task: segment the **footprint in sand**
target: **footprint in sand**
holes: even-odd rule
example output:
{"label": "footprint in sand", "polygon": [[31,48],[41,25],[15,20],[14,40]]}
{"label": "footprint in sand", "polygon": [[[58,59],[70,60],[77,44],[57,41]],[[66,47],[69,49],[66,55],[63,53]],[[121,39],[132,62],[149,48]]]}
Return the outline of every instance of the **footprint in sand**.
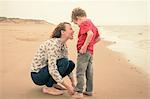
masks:
{"label": "footprint in sand", "polygon": [[138,71],[136,67],[130,67],[130,69],[136,70],[134,71],[140,74],[143,72]]}
{"label": "footprint in sand", "polygon": [[38,41],[39,39],[39,37],[36,32],[36,36],[34,33],[18,33],[13,35],[16,40],[25,41]]}

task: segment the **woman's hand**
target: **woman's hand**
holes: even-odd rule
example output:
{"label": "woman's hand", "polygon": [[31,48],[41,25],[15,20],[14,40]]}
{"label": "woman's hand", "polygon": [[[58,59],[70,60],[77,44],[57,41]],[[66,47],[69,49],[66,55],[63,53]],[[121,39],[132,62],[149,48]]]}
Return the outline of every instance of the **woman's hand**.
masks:
{"label": "woman's hand", "polygon": [[75,88],[75,82],[72,82],[72,87]]}
{"label": "woman's hand", "polygon": [[70,86],[68,86],[67,90],[68,88],[68,92],[71,96],[72,95],[76,92],[74,92],[74,88]]}
{"label": "woman's hand", "polygon": [[71,82],[72,87],[75,88],[75,80],[73,76],[73,75],[69,77]]}
{"label": "woman's hand", "polygon": [[63,81],[62,84],[64,86],[67,88],[69,94],[72,95],[75,93],[74,90],[75,89],[71,86],[70,86]]}

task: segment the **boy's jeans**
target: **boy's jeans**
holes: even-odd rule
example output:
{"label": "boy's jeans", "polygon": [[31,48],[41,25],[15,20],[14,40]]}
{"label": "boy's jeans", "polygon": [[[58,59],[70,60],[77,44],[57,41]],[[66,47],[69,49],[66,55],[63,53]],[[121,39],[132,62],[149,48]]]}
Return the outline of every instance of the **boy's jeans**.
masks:
{"label": "boy's jeans", "polygon": [[87,52],[84,54],[78,53],[77,62],[77,70],[76,68],[77,80],[76,91],[80,93],[84,92],[83,91],[84,83],[84,78],[85,76],[83,75],[86,75],[86,92],[92,93],[93,91],[93,69],[92,64],[93,56],[88,52]]}

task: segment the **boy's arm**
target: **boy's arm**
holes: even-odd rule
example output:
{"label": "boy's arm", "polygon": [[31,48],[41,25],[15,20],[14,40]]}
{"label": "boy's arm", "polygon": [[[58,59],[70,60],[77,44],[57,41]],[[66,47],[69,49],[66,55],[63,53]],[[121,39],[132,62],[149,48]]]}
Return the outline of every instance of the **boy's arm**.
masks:
{"label": "boy's arm", "polygon": [[99,42],[101,40],[100,37],[97,37],[95,40],[95,44]]}
{"label": "boy's arm", "polygon": [[86,53],[87,49],[87,47],[92,39],[93,35],[93,32],[91,30],[87,32],[87,36],[85,41],[83,45],[80,50],[80,53],[83,53],[81,54]]}

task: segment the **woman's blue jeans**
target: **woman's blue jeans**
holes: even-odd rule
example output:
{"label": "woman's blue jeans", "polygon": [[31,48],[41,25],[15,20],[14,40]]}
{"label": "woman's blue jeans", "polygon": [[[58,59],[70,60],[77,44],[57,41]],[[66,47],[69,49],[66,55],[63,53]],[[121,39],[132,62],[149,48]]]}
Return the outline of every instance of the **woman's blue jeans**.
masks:
{"label": "woman's blue jeans", "polygon": [[[52,77],[49,72],[48,67],[49,66],[46,66],[42,68],[41,69],[38,73],[34,72],[31,72],[31,77],[33,81],[36,85],[46,85],[47,87],[51,87],[54,85],[52,84],[57,84],[57,83]],[[58,60],[57,61],[57,65],[56,63],[59,72],[62,77],[66,77],[65,76],[70,74],[73,70],[75,66],[74,62],[70,60],[66,59],[68,58],[63,58]]]}

